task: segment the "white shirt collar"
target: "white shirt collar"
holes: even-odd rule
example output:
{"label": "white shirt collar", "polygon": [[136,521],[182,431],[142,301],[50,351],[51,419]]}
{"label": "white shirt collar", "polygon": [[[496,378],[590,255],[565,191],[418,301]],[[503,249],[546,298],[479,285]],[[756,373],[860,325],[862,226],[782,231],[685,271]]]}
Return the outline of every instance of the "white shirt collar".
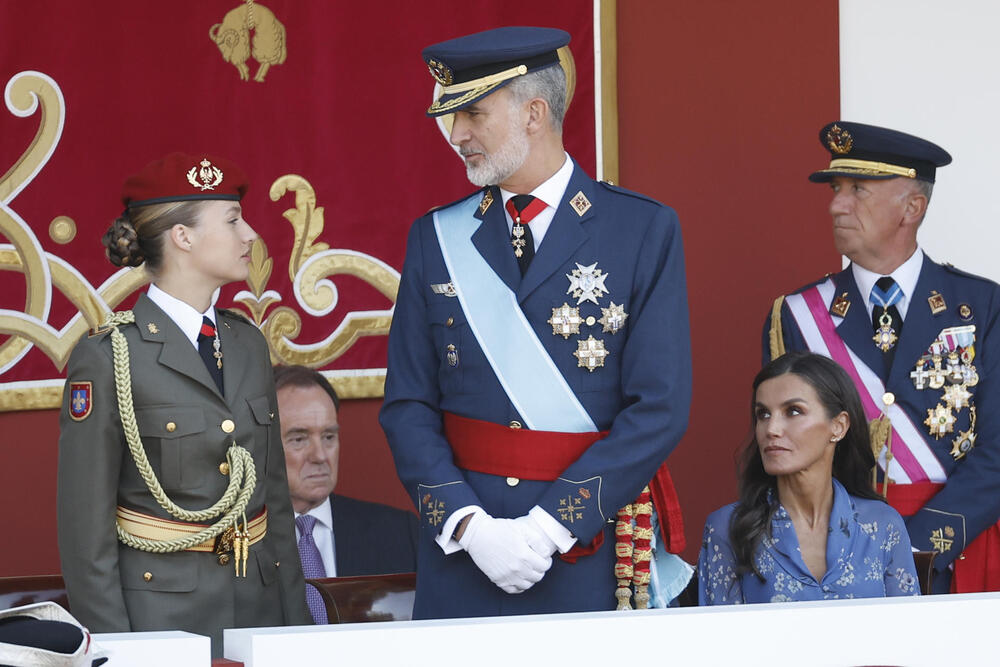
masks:
{"label": "white shirt collar", "polygon": [[[539,246],[555,214],[556,210],[563,198],[573,174],[574,164],[568,153],[564,153],[564,161],[561,167],[548,179],[533,190],[530,194],[546,203],[548,207],[540,213],[531,222],[531,230],[536,248]],[[506,204],[516,194],[500,188],[501,195],[509,231],[513,226],[513,221],[506,211]]]}
{"label": "white shirt collar", "polygon": [[216,319],[214,306],[210,306],[206,312],[200,313],[192,306],[158,288],[155,283],[150,285],[146,296],[154,303],[176,324],[196,348],[197,340],[202,325],[203,317],[208,317],[215,325]]}
{"label": "white shirt collar", "polygon": [[[924,255],[919,246],[912,255],[901,265],[894,270],[890,275],[900,288],[902,292],[902,297],[897,307],[901,317],[905,320],[906,313],[913,296],[922,266]],[[877,281],[883,274],[874,273],[852,262],[851,266],[854,278],[860,294],[865,301],[867,310],[871,314],[873,307],[869,300],[872,289]]]}
{"label": "white shirt collar", "polygon": [[[312,516],[316,518],[317,523],[322,524],[327,530],[332,530],[332,505],[328,496],[321,504],[307,511],[304,514]],[[295,518],[299,518],[303,513],[294,512]]]}

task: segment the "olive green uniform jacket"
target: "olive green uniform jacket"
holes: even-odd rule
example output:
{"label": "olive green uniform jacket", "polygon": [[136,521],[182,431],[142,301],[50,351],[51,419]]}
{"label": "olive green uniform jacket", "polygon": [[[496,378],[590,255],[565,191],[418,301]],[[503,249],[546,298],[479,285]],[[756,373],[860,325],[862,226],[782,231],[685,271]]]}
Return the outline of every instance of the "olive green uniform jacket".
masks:
{"label": "olive green uniform jacket", "polygon": [[[216,554],[203,552],[148,553],[120,544],[116,534],[116,505],[166,519],[173,519],[157,503],[140,476],[126,444],[116,400],[110,333],[101,333],[82,338],[70,357],[60,419],[58,482],[58,535],[62,569],[73,614],[93,632],[181,630],[213,636],[213,655],[221,655],[222,628],[312,624],[304,596],[304,584],[295,538],[293,514],[289,497],[273,381],[266,342],[258,329],[238,315],[217,309],[217,328],[221,343],[225,397],[220,394],[196,349],[171,319],[143,294],[134,306],[135,324],[120,326],[129,344],[133,396],[138,427],[150,464],[168,496],[186,510],[209,508],[222,496],[230,478],[219,469],[233,440],[252,453],[258,480],[245,514],[249,520],[268,507],[267,535],[250,548],[246,577],[236,578],[233,563],[222,567]],[[90,414],[75,417],[70,413],[71,383],[92,382]],[[229,419],[236,428],[227,434],[220,425]]]}

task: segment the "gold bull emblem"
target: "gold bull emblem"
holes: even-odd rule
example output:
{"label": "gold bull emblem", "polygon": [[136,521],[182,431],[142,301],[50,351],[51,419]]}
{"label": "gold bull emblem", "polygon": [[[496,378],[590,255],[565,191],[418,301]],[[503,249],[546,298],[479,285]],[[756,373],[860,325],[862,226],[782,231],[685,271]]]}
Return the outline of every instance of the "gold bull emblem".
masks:
{"label": "gold bull emblem", "polygon": [[242,80],[249,80],[249,67],[246,62],[251,56],[260,64],[253,79],[258,82],[262,82],[271,65],[284,63],[287,56],[285,27],[268,8],[251,0],[246,0],[245,4],[228,12],[221,23],[213,25],[209,31],[209,36],[218,46],[225,61],[232,63],[237,69]]}

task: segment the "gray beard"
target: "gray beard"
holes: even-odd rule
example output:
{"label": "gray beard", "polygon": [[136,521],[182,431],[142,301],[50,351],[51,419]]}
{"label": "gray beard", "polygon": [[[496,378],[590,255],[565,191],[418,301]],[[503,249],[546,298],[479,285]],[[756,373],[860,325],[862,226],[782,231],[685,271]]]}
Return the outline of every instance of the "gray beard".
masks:
{"label": "gray beard", "polygon": [[480,164],[474,166],[466,161],[467,177],[473,185],[480,186],[496,185],[505,181],[520,169],[526,161],[530,149],[526,133],[512,128],[512,134],[507,142],[492,154],[483,154]]}

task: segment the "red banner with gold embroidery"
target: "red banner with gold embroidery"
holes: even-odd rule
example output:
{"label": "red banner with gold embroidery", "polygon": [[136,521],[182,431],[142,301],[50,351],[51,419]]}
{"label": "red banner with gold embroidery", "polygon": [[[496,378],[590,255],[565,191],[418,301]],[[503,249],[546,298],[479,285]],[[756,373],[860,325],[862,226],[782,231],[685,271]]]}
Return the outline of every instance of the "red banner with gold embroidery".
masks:
{"label": "red banner with gold embroidery", "polygon": [[0,82],[5,86],[0,133],[0,286],[0,411],[57,406],[66,362],[76,340],[114,309],[128,308],[148,278],[144,270],[117,270],[105,258],[99,238],[122,209],[118,195],[124,179],[150,161],[174,150],[222,154],[245,167],[252,185],[243,205],[246,218],[262,238],[253,248],[251,278],[223,289],[217,305],[241,310],[266,333],[275,363],[302,363],[326,370],[344,396],[381,396],[388,330],[410,222],[430,208],[472,192],[459,159],[435,122],[423,115],[432,100],[433,81],[419,55],[426,44],[502,25],[545,25],[568,30],[576,69],[574,98],[565,125],[566,148],[592,176],[595,164],[594,5],[573,0],[468,2],[449,10],[402,2],[358,3],[293,0],[201,0],[167,4],[112,0],[96,3],[2,0],[4,20],[0,28]]}

